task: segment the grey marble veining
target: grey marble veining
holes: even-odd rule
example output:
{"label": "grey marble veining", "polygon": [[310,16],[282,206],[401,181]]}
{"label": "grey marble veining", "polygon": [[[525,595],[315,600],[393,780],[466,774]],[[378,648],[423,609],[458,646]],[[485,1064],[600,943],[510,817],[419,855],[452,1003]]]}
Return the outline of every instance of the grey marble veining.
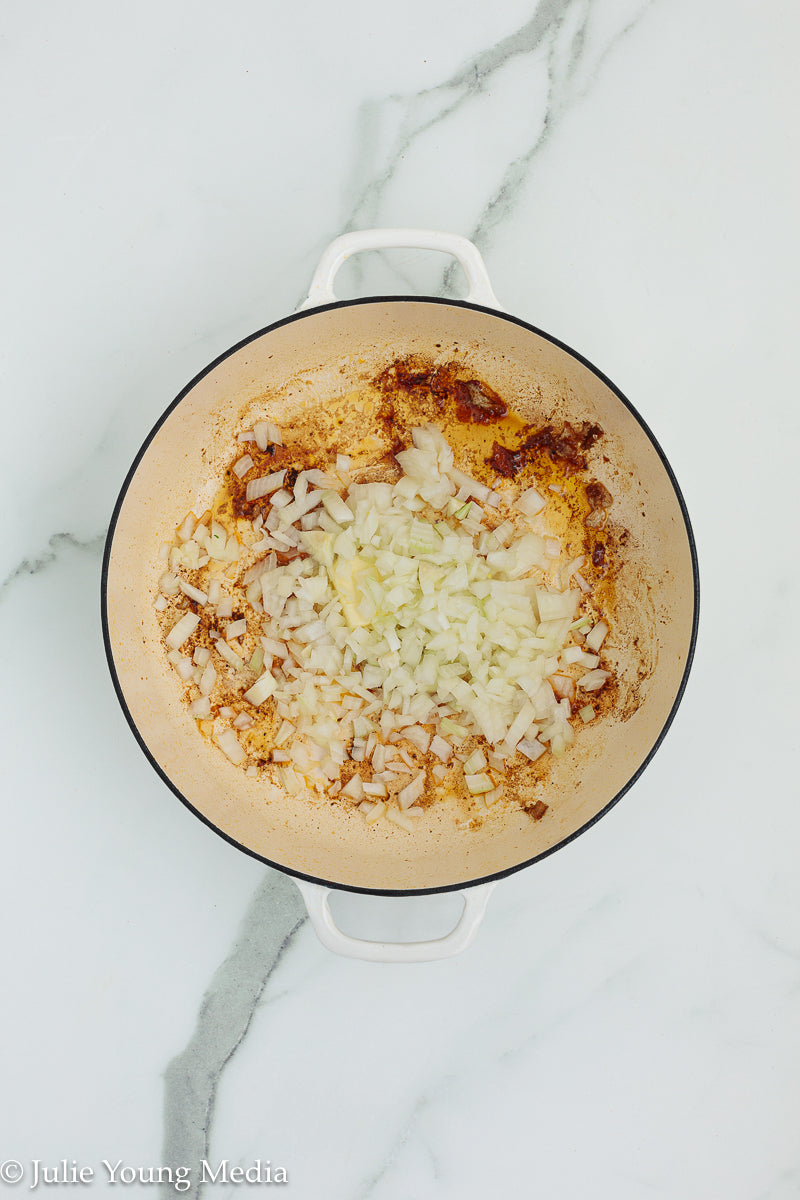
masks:
{"label": "grey marble veining", "polygon": [[[482,100],[487,104],[493,79],[518,58],[545,62],[548,86],[544,102],[522,118],[529,130],[526,148],[506,164],[499,178],[481,179],[482,207],[471,229],[462,231],[485,253],[494,230],[512,217],[537,154],[545,147],[564,111],[587,94],[606,60],[655,0],[639,4],[617,24],[610,36],[601,38],[590,36],[594,6],[590,0],[542,0],[522,27],[477,54],[436,85],[412,94],[393,94],[379,100],[365,100],[361,106],[356,137],[357,150],[350,189],[354,195],[340,233],[386,223],[384,212],[387,194],[403,161],[413,155],[417,142],[435,127],[445,125],[469,104]],[[455,263],[443,270],[439,294],[449,291],[453,286]]]}
{"label": "grey marble veining", "polygon": [[18,579],[41,574],[57,564],[65,548],[72,548],[85,551],[92,555],[100,555],[105,544],[106,532],[104,531],[95,537],[82,539],[69,532],[55,533],[49,538],[47,551],[33,558],[24,557],[9,573],[0,585],[0,601],[2,601],[8,591]]}
{"label": "grey marble veining", "polygon": [[[288,877],[268,869],[245,915],[234,946],[214,975],[202,999],[193,1035],[183,1050],[168,1065],[165,1074],[163,1164],[175,1170],[180,1167],[191,1169],[192,1190],[182,1193],[190,1200],[197,1200],[202,1190],[202,1162],[209,1159],[218,1084],[224,1069],[243,1044],[256,1009],[298,930],[307,919],[297,888]],[[171,1183],[162,1184],[164,1195],[178,1195]]]}

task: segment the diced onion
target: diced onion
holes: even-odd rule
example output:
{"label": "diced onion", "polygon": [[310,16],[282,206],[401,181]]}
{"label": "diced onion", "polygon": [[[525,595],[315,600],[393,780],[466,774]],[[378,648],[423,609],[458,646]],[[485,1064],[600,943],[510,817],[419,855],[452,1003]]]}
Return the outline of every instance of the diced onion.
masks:
{"label": "diced onion", "polygon": [[236,670],[242,670],[244,666],[243,661],[227,643],[225,639],[219,638],[215,643],[216,650],[225,661]]}
{"label": "diced onion", "polygon": [[465,774],[465,780],[467,787],[471,794],[475,795],[491,791],[494,785],[490,777],[484,773],[478,773],[474,774]]}
{"label": "diced onion", "polygon": [[166,643],[171,649],[178,650],[192,634],[195,630],[200,620],[199,616],[193,613],[187,613],[176,623],[166,637]]}
{"label": "diced onion", "polygon": [[522,493],[513,506],[527,516],[534,517],[543,511],[546,506],[546,502],[536,488],[532,487]]}
{"label": "diced onion", "polygon": [[591,671],[579,678],[577,682],[579,687],[585,691],[596,691],[602,688],[611,674],[606,671],[597,669]]}
{"label": "diced onion", "polygon": [[256,500],[276,491],[281,488],[285,478],[286,469],[249,481],[246,488],[246,497],[247,501],[251,501]]}
{"label": "diced onion", "polygon": [[180,590],[188,597],[197,603],[205,606],[208,602],[208,597],[206,593],[181,579],[179,583]]}
{"label": "diced onion", "polygon": [[214,733],[214,740],[234,765],[241,765],[246,759],[246,754],[239,742],[234,732],[230,729],[227,729],[218,734]]}
{"label": "diced onion", "polygon": [[424,729],[420,726],[413,726],[404,728],[399,730],[396,736],[400,738],[404,738],[409,741],[414,745],[423,753],[427,753],[431,740],[431,735]]}
{"label": "diced onion", "polygon": [[254,461],[250,455],[248,454],[243,456],[234,464],[232,469],[238,478],[242,478],[254,465]]}
{"label": "diced onion", "polygon": [[348,783],[342,789],[341,794],[355,800],[361,800],[364,795],[364,789],[360,775],[356,773],[352,777]]}
{"label": "diced onion", "polygon": [[[278,732],[271,736],[273,768],[288,791],[312,790],[356,800],[370,824],[384,816],[404,828],[414,828],[405,814],[425,795],[426,775],[420,755],[432,757],[432,781],[441,784],[455,755],[458,774],[479,806],[492,807],[504,794],[498,780],[517,752],[534,761],[548,750],[558,758],[573,741],[572,710],[577,684],[585,693],[602,687],[610,673],[596,669],[608,625],[601,621],[583,638],[592,620],[576,611],[588,586],[579,573],[583,557],[561,566],[561,541],[530,526],[547,505],[537,488],[530,488],[494,517],[479,506],[505,504],[503,487],[496,493],[453,465],[452,449],[433,425],[414,429],[413,445],[395,456],[404,473],[397,482],[343,483],[316,468],[287,476],[285,469],[247,483],[248,500],[269,498],[253,523],[231,517],[229,530],[209,513],[185,521],[169,554],[170,569],[160,578],[161,601],[184,592],[194,603],[212,606],[219,626],[203,633],[230,667],[259,676],[241,695],[255,709],[272,698]],[[200,622],[196,613],[184,613],[165,639],[177,672],[200,689],[191,711],[204,721],[210,716],[220,668],[206,646],[190,660],[178,651]],[[234,731],[253,728],[260,714],[229,705],[232,679],[225,671],[215,714],[235,727],[218,734],[209,720],[207,729],[232,761],[247,761]],[[281,432],[264,420],[255,424],[252,436],[263,453]],[[197,570],[213,558],[205,591],[178,578],[181,570]],[[233,466],[240,479],[256,465],[247,452]],[[349,475],[353,460],[339,454],[336,470]],[[343,785],[348,762],[361,764]],[[457,750],[469,738],[470,751]]]}
{"label": "diced onion", "polygon": [[354,513],[335,490],[330,489],[322,492],[321,498],[323,506],[333,519],[340,525],[344,525],[348,524],[354,520]]}
{"label": "diced onion", "polygon": [[467,759],[464,763],[463,767],[465,774],[470,774],[482,771],[487,765],[487,761],[486,757],[480,749],[476,749]]}
{"label": "diced onion", "polygon": [[398,793],[397,798],[398,803],[401,809],[409,808],[415,801],[421,797],[424,791],[425,781],[425,771],[420,771],[411,782]]}
{"label": "diced onion", "polygon": [[536,761],[541,755],[545,753],[546,748],[542,743],[535,739],[526,739],[521,739],[517,746],[517,750],[527,757],[530,761]]}
{"label": "diced onion", "polygon": [[268,421],[259,421],[254,424],[253,432],[258,448],[262,451],[266,451],[270,444],[282,445],[282,439],[280,431],[277,426]]}
{"label": "diced onion", "polygon": [[444,762],[447,762],[452,755],[453,751],[453,747],[444,739],[436,734],[431,741],[429,750]]}
{"label": "diced onion", "polygon": [[606,637],[609,631],[609,628],[605,621],[601,620],[594,626],[586,636],[585,643],[588,648],[596,653],[599,652]]}
{"label": "diced onion", "polygon": [[159,589],[165,595],[169,596],[178,594],[180,590],[180,582],[177,576],[170,571],[166,571],[161,576],[159,582]]}
{"label": "diced onion", "polygon": [[259,706],[274,693],[277,687],[276,681],[271,672],[267,671],[244,693],[244,698],[250,703],[255,706]]}
{"label": "diced onion", "polygon": [[410,819],[402,812],[394,808],[390,807],[386,811],[386,818],[394,824],[410,833],[414,831],[414,822]]}
{"label": "diced onion", "polygon": [[376,782],[363,781],[362,785],[364,793],[368,796],[379,797],[383,798],[387,796],[387,790],[385,785],[381,782]]}

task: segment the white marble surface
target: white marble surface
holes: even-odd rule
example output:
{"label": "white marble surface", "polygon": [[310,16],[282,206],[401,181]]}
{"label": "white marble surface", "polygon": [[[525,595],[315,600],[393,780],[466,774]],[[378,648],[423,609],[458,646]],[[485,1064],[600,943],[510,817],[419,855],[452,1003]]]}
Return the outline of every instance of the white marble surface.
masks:
{"label": "white marble surface", "polygon": [[[31,1188],[33,1159],[93,1169],[91,1183],[53,1185],[57,1194],[169,1194],[145,1183],[110,1186],[102,1163],[186,1166],[196,1189],[199,1161],[285,1166],[296,1200],[419,1200],[541,1195],[551,1200],[789,1200],[800,1194],[800,892],[793,619],[799,595],[792,536],[798,440],[794,353],[798,272],[796,10],[786,4],[674,0],[522,0],[389,6],[171,3],[36,5],[9,2],[0,47],[3,108],[2,495],[4,827],[1,1160],[20,1160],[26,1175],[10,1195]],[[186,380],[238,339],[295,308],[324,244],[347,228],[396,224],[453,229],[477,240],[505,306],[576,347],[614,379],[652,425],[681,480],[698,540],[703,588],[701,639],[687,696],[666,742],[634,790],[598,826],[561,852],[498,886],[478,941],[463,957],[438,964],[382,968],[334,958],[315,941],[290,882],[237,852],[192,818],[162,785],[133,742],[108,680],[98,621],[101,542],[120,483],[144,435]],[[440,260],[365,260],[342,281],[350,293],[443,289]],[[353,927],[376,921],[367,898],[340,907]],[[445,923],[452,900],[433,900],[419,923]],[[206,1195],[259,1194],[259,1184],[207,1186]]]}

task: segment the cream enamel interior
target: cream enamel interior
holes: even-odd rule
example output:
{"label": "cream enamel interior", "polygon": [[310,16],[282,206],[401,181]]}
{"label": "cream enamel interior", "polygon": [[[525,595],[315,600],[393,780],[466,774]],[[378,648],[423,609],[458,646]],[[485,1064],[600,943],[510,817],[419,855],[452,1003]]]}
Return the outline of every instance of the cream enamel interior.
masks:
{"label": "cream enamel interior", "polygon": [[[465,885],[514,868],[555,847],[595,818],[634,777],[660,736],[679,693],[691,648],[695,601],[692,554],[684,518],[672,481],[648,435],[615,393],[586,365],[533,331],[506,318],[457,305],[423,301],[378,300],[310,312],[266,332],[233,353],[197,381],[169,414],[145,449],[121,503],[108,558],[106,617],[112,660],[129,715],[153,759],[180,794],[219,831],[275,865],[343,887],[405,891]],[[291,797],[260,779],[249,779],[201,736],[186,711],[162,645],[153,604],[161,564],[157,552],[189,510],[201,513],[217,488],[215,481],[231,460],[233,439],[251,413],[280,419],[296,405],[343,393],[405,353],[460,359],[523,416],[540,424],[553,417],[598,422],[606,433],[601,447],[611,462],[596,473],[614,494],[613,519],[630,531],[608,646],[621,685],[616,716],[578,730],[576,743],[561,761],[552,761],[542,798],[550,808],[538,823],[520,811],[490,817],[477,831],[461,827],[448,804],[429,807],[414,836],[384,822],[368,828],[361,815],[313,796]]]}

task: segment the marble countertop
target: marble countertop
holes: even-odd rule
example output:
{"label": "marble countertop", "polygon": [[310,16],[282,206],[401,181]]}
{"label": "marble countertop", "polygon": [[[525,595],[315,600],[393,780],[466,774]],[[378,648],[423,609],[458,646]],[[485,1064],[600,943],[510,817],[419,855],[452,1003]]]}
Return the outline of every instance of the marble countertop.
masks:
{"label": "marble countertop", "polygon": [[[498,6],[410,1],[400,10],[376,6],[153,3],[123,6],[80,0],[70,6],[7,4],[0,50],[5,119],[0,372],[4,421],[2,563],[4,826],[0,1191],[222,1197],[284,1190],[297,1200],[419,1200],[541,1195],[549,1200],[792,1200],[800,1194],[800,889],[792,616],[798,601],[797,555],[787,548],[799,440],[793,382],[797,275],[797,12],[788,5],[654,0],[516,0]],[[697,537],[703,591],[700,640],[687,694],[662,749],[628,796],[584,837],[497,887],[476,942],[464,955],[441,963],[381,967],[334,957],[316,941],[293,881],[238,852],[191,817],[159,781],[130,734],[107,673],[98,613],[103,538],[122,479],[149,428],[190,378],[229,346],[298,306],[322,249],[339,233],[375,225],[451,229],[477,242],[504,307],[580,350],[627,394],[656,433],[681,483]],[[452,283],[437,257],[369,257],[340,277],[344,294],[445,293]],[[344,895],[336,912],[361,930],[386,921],[445,928],[458,906],[452,895],[396,902]]]}

